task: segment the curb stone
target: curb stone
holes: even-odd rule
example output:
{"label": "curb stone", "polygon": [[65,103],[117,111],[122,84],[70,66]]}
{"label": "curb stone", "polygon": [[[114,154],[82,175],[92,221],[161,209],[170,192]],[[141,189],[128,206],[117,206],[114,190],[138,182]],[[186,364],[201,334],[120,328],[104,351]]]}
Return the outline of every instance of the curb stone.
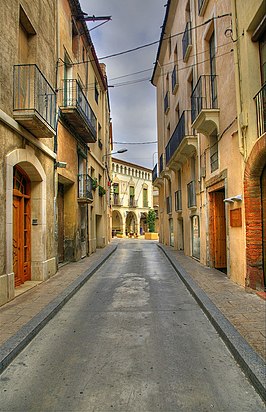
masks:
{"label": "curb stone", "polygon": [[71,298],[92,276],[117,249],[117,245],[114,245],[109,248],[107,252],[100,256],[98,260],[92,264],[92,266],[84,272],[68,286],[55,298],[27,323],[15,334],[4,343],[0,348],[0,375],[12,361],[29,343],[38,333],[58,312]]}
{"label": "curb stone", "polygon": [[178,262],[176,258],[160,244],[156,244],[166,256],[174,268],[178,275],[209,319],[231,352],[237,362],[254,387],[266,403],[266,366],[263,360],[252,348],[241,335],[216,306],[202,289],[197,284]]}

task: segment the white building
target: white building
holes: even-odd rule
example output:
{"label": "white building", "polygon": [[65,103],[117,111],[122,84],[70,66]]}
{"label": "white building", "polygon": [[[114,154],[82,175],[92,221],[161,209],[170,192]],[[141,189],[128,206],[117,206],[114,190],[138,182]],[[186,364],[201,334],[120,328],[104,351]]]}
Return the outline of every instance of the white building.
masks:
{"label": "white building", "polygon": [[137,236],[144,234],[147,230],[146,220],[149,209],[153,208],[153,197],[152,174],[152,170],[135,164],[112,158],[112,180],[111,193],[112,215],[112,235]]}

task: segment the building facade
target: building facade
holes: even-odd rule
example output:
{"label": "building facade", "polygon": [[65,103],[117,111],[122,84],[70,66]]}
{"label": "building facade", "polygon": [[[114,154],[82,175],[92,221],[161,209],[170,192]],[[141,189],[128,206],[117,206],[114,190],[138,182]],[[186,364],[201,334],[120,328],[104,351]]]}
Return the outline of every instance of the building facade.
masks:
{"label": "building facade", "polygon": [[123,236],[137,236],[144,235],[148,230],[146,221],[148,212],[153,206],[152,170],[135,164],[112,158],[112,184],[110,193],[112,209],[112,236],[120,235]]}
{"label": "building facade", "polygon": [[45,280],[56,273],[59,263],[79,259],[95,251],[96,247],[103,247],[110,239],[110,209],[105,191],[109,180],[103,159],[111,151],[110,112],[105,67],[99,63],[84,20],[78,0],[66,0],[35,2],[13,0],[4,2],[0,11],[0,21],[3,29],[2,33],[0,71],[0,166],[0,213],[2,217],[0,225],[0,305],[12,299],[19,292],[20,286],[27,282]]}
{"label": "building facade", "polygon": [[[201,0],[176,1],[172,0],[167,2],[166,12],[152,80],[157,90],[158,164],[153,171],[153,182],[159,189],[160,241],[170,245],[199,260],[204,264],[226,273],[228,277],[238,284],[262,290],[264,286],[261,280],[251,284],[247,270],[249,250],[254,250],[254,245],[249,244],[247,213],[247,202],[246,193],[250,180],[247,176],[247,159],[248,151],[252,152],[254,144],[259,146],[257,131],[256,105],[253,98],[260,89],[261,84],[259,44],[252,44],[248,28],[260,23],[262,15],[263,1],[256,2],[256,9],[246,2],[245,11],[239,3],[228,0],[221,2]],[[245,49],[247,39],[254,58],[254,80],[249,79],[250,62],[249,51]],[[256,262],[262,269],[262,231],[260,231],[260,256]],[[247,54],[240,65],[241,53]],[[256,196],[257,202],[261,202],[258,189]],[[261,149],[262,158],[265,158],[265,149]],[[240,72],[246,72],[245,82]],[[263,170],[263,159],[258,170]],[[247,119],[250,115],[250,124],[247,128]],[[239,63],[239,74],[236,73],[236,67]],[[253,85],[244,90],[250,81]],[[256,182],[262,181],[260,174]],[[250,137],[246,134],[249,127]],[[246,112],[242,111],[246,104]],[[241,83],[242,90],[238,91]],[[263,219],[260,218],[262,228]]]}
{"label": "building facade", "polygon": [[45,7],[40,7],[39,3],[13,0],[3,2],[0,12],[0,21],[2,29],[1,46],[0,79],[1,83],[0,94],[0,162],[1,166],[0,181],[0,213],[1,217],[0,230],[0,305],[15,297],[15,288],[29,280],[42,281],[54,274],[57,269],[54,227],[55,208],[54,197],[54,165],[56,157],[54,146],[56,131],[56,99],[55,82],[56,52],[55,48],[56,28],[56,11],[55,2],[51,0],[45,1]]}
{"label": "building facade", "polygon": [[58,76],[57,83],[59,112],[57,150],[57,160],[67,163],[65,168],[57,168],[58,183],[57,188],[57,200],[59,205],[57,219],[58,256],[60,262],[77,260],[95,251],[97,247],[104,247],[108,241],[108,235],[107,204],[105,195],[106,177],[103,159],[106,153],[110,151],[110,138],[109,134],[110,122],[110,113],[105,66],[99,64],[86,24],[82,16],[82,11],[78,1],[70,0],[60,0],[58,14],[59,18],[58,35]]}

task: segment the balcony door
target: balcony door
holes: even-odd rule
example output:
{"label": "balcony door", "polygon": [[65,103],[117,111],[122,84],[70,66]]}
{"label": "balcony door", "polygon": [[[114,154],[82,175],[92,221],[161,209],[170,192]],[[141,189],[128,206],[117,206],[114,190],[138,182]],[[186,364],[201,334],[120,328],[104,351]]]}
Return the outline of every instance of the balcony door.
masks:
{"label": "balcony door", "polygon": [[13,188],[13,269],[15,277],[15,286],[19,286],[31,278],[31,219],[30,194],[30,180],[24,171],[18,166],[14,167]]}

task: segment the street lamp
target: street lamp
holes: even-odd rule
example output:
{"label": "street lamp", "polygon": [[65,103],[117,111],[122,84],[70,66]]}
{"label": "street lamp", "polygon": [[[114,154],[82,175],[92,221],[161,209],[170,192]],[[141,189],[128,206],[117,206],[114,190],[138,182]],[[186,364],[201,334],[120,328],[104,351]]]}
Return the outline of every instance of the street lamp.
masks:
{"label": "street lamp", "polygon": [[128,151],[128,149],[125,148],[121,149],[120,149],[115,152],[111,153],[113,152],[103,155],[102,160],[103,162],[104,160],[104,158],[107,157],[111,156],[115,154],[120,154]]}

